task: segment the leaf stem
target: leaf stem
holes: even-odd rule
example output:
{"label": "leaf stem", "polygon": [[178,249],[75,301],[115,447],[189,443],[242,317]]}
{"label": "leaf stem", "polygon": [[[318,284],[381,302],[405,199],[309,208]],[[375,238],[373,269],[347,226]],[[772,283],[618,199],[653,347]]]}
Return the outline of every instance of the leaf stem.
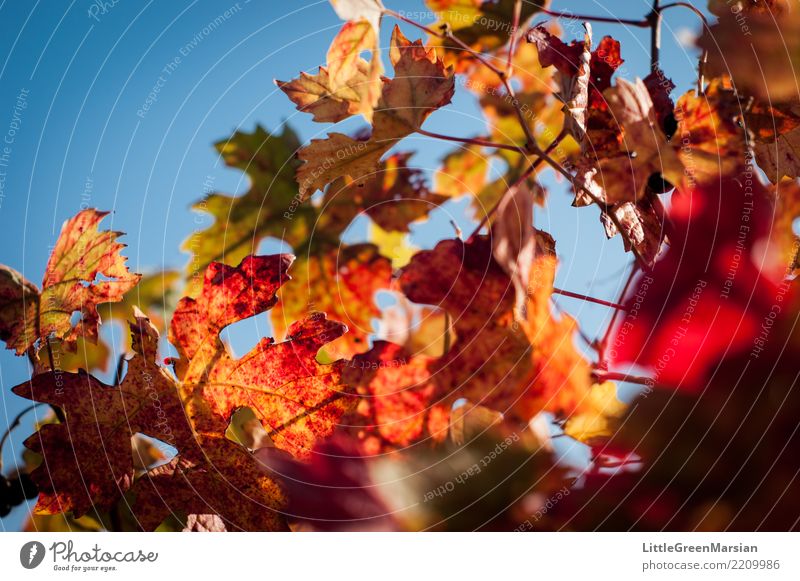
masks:
{"label": "leaf stem", "polygon": [[[610,320],[602,339],[598,342],[597,347],[599,362],[599,366],[603,369],[607,369],[606,352],[611,333],[616,323],[617,317],[620,311],[615,309]],[[621,305],[638,270],[636,263],[633,263],[628,276],[617,301]]]}
{"label": "leaf stem", "polygon": [[37,407],[48,404],[37,402],[25,408],[9,423],[7,428],[0,441],[0,475],[3,469],[2,450],[12,430],[20,425],[22,417]]}
{"label": "leaf stem", "polygon": [[510,36],[506,67],[506,75],[511,76],[513,73],[513,58],[515,50],[515,44],[520,24],[522,0],[516,0],[514,5],[512,25]]}

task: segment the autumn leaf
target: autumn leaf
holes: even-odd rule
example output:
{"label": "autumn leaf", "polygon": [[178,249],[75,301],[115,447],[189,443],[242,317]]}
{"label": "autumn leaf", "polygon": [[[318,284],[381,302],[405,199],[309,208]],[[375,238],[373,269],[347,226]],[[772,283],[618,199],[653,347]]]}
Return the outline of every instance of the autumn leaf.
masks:
{"label": "autumn leaf", "polygon": [[[14,349],[19,356],[33,346],[37,341],[55,339],[64,342],[66,349],[73,350],[77,339],[82,336],[92,343],[96,343],[100,316],[97,310],[97,304],[120,301],[125,293],[135,286],[141,275],[130,273],[120,252],[125,246],[115,240],[120,236],[119,232],[98,230],[98,224],[108,213],[88,208],[65,222],[48,262],[40,291],[19,273],[5,266],[0,273],[0,300],[3,306],[3,314],[0,320],[0,334],[9,349]],[[81,317],[74,325],[71,320],[76,313]]]}
{"label": "autumn leaf", "polygon": [[[307,454],[318,438],[328,435],[351,403],[341,382],[343,361],[326,366],[315,361],[320,347],[344,333],[345,327],[317,314],[289,326],[288,339],[280,344],[265,338],[242,359],[233,359],[218,335],[226,326],[260,313],[276,304],[278,287],[288,278],[289,255],[247,257],[237,268],[213,262],[207,270],[203,288],[197,299],[186,297],[179,302],[169,331],[180,357],[172,360],[178,382],[155,363],[159,333],[139,312],[131,327],[135,355],[128,363],[128,370],[119,388],[105,385],[88,375],[53,372],[41,374],[14,389],[16,394],[61,407],[65,421],[46,425],[25,444],[42,455],[44,462],[34,474],[43,492],[37,510],[49,514],[68,511],[79,517],[93,507],[109,510],[129,488],[135,500],[133,510],[141,526],[152,531],[168,515],[178,510],[196,522],[194,515],[219,514],[227,530],[282,530],[286,526],[280,511],[286,500],[279,486],[265,474],[246,449],[225,436],[235,410],[248,406],[262,423],[274,445],[299,457]],[[139,432],[178,448],[178,456],[136,478],[131,438]]]}
{"label": "autumn leaf", "polygon": [[381,157],[398,141],[419,129],[431,112],[449,103],[454,91],[453,71],[445,68],[432,49],[426,49],[420,41],[409,42],[396,26],[392,36],[390,56],[394,68],[395,78],[385,81],[380,100],[374,112],[371,137],[364,139],[355,139],[340,133],[330,133],[326,139],[312,140],[310,144],[299,151],[298,156],[304,163],[297,170],[297,180],[300,187],[300,196],[304,199],[338,178],[347,176],[357,183],[363,183],[363,179],[376,170]]}
{"label": "autumn leaf", "polygon": [[501,413],[483,406],[473,404],[469,402],[464,403],[454,408],[450,414],[449,437],[454,444],[462,446],[487,432],[491,427],[501,423],[504,417]]}
{"label": "autumn leaf", "polygon": [[537,229],[535,239],[535,259],[530,269],[527,291],[526,319],[522,327],[531,347],[531,357],[534,377],[532,399],[528,402],[526,415],[530,418],[541,410],[551,411],[560,416],[569,416],[581,410],[585,402],[592,382],[589,363],[574,345],[578,324],[572,317],[566,314],[555,316],[552,309],[551,300],[558,261],[555,251],[555,240],[548,234]]}
{"label": "autumn leaf", "polygon": [[[582,181],[592,187],[596,183],[600,189],[599,199],[610,204],[628,201],[634,202],[642,198],[652,174],[657,174],[673,185],[682,183],[684,167],[672,146],[668,143],[657,122],[652,101],[644,83],[638,79],[634,84],[619,78],[616,86],[606,91],[605,96],[611,111],[623,128],[624,137],[620,153],[614,157],[599,159],[593,169],[582,173]],[[584,200],[585,195],[579,192],[575,199],[581,204],[592,200]]]}
{"label": "autumn leaf", "polygon": [[536,46],[540,65],[544,68],[552,66],[556,69],[560,91],[559,97],[564,104],[565,117],[564,128],[585,149],[591,148],[595,152],[600,144],[596,143],[594,130],[587,136],[589,129],[605,123],[608,107],[603,94],[605,90],[611,87],[611,79],[614,73],[624,62],[620,55],[620,43],[609,36],[605,36],[594,50],[592,50],[592,29],[589,23],[584,23],[585,33],[583,41],[572,41],[568,46],[543,25],[538,25],[530,30],[526,36],[528,42]]}
{"label": "autumn leaf", "polygon": [[[661,252],[662,244],[666,238],[666,231],[663,220],[665,213],[663,205],[658,197],[652,193],[635,203],[625,202],[616,205],[609,211],[614,213],[625,234],[622,238],[625,250],[630,251],[634,246],[638,253],[648,264],[652,264]],[[601,212],[601,219],[606,235],[609,239],[620,233],[619,229],[607,212]]]}
{"label": "autumn leaf", "polygon": [[800,216],[800,184],[795,180],[784,180],[773,188],[775,200],[775,205],[769,239],[770,248],[774,264],[769,265],[774,279],[779,280],[797,275],[800,270],[800,240],[794,227],[795,222]]}
{"label": "autumn leaf", "polygon": [[355,410],[345,421],[361,443],[362,449],[368,454],[377,454],[391,448],[403,448],[419,441],[429,440],[433,442],[442,441],[447,435],[449,406],[445,398],[446,394],[432,381],[430,366],[432,359],[423,355],[412,356],[401,346],[377,340],[371,350],[363,355],[357,355],[348,365],[345,372],[348,383],[358,386],[357,391],[362,398]]}
{"label": "autumn leaf", "polygon": [[408,264],[411,258],[419,249],[409,242],[409,234],[399,231],[386,231],[373,223],[369,225],[368,237],[368,241],[376,247],[379,254],[391,261],[391,265],[393,269],[398,269]]}
{"label": "autumn leaf", "polygon": [[384,8],[380,0],[331,0],[332,7],[338,16],[343,20],[349,21],[366,20],[372,25],[376,33],[378,32],[380,19]]}
{"label": "autumn leaf", "polygon": [[736,14],[742,12],[746,14],[758,14],[781,15],[790,10],[790,5],[788,0],[709,0],[708,5],[709,11],[718,16],[723,16],[727,13],[732,13]]}
{"label": "autumn leaf", "polygon": [[210,193],[192,207],[196,210],[211,215],[214,221],[209,227],[194,234],[184,241],[183,248],[193,254],[186,268],[190,292],[198,292],[206,269],[212,262],[219,261],[234,264],[255,251],[263,238],[271,236],[285,240],[290,244],[297,244],[307,236],[309,210],[299,205],[295,199],[297,192],[293,174],[297,166],[294,155],[300,145],[296,135],[287,125],[282,134],[270,134],[258,125],[252,133],[237,131],[229,139],[218,142],[216,146],[226,164],[247,172],[251,185],[245,195],[234,197],[219,193]]}
{"label": "autumn leaf", "polygon": [[303,253],[294,265],[292,280],[287,282],[279,294],[281,301],[272,311],[273,326],[277,337],[291,336],[290,322],[305,316],[310,311],[321,311],[346,324],[348,331],[342,338],[330,337],[331,344],[325,350],[335,358],[347,358],[368,348],[368,338],[372,331],[372,320],[381,314],[374,301],[375,293],[389,287],[392,274],[390,261],[379,254],[377,248],[370,244],[357,244],[352,246],[333,247],[316,252]]}
{"label": "autumn leaf", "polygon": [[19,272],[5,265],[0,265],[0,336],[6,343],[7,348],[16,350],[18,355],[24,353],[36,339],[37,312],[39,301],[39,291],[35,284],[31,283]]}
{"label": "autumn leaf", "polygon": [[[363,89],[369,85],[369,63],[359,57],[352,65],[352,71],[342,86],[337,89],[332,89],[328,68],[321,65],[317,74],[313,75],[301,71],[299,77],[288,82],[275,80],[276,84],[289,98],[297,107],[298,111],[311,113],[315,122],[331,122],[336,123],[360,112],[364,103],[369,103],[369,98],[363,94]],[[371,111],[368,117],[365,111],[365,117],[371,121]]]}
{"label": "autumn leaf", "polygon": [[515,292],[512,282],[492,256],[491,240],[480,235],[467,243],[456,240],[443,240],[432,250],[418,253],[401,273],[399,286],[412,302],[438,306],[449,313],[457,337],[446,354],[439,358],[432,367],[434,381],[451,400],[461,397],[525,421],[543,409],[570,414],[589,386],[589,365],[575,350],[572,338],[577,325],[571,318],[554,319],[549,305],[556,262],[552,239],[545,233],[537,232],[536,262],[531,272],[526,324],[519,326],[514,317]]}
{"label": "autumn leaf", "polygon": [[466,194],[476,195],[485,187],[489,165],[489,158],[484,154],[479,146],[469,145],[448,154],[442,161],[442,166],[436,173],[434,179],[434,186],[436,191],[443,195],[454,197]]}
{"label": "autumn leaf", "polygon": [[[327,67],[320,66],[317,75],[301,73],[300,77],[289,82],[276,81],[276,85],[295,103],[299,111],[312,113],[316,122],[337,122],[356,114],[363,114],[367,121],[372,121],[373,110],[381,94],[382,83],[380,76],[383,70],[377,40],[378,21],[380,12],[375,19],[352,21],[345,24],[332,43],[327,54]],[[343,2],[338,5],[342,13],[352,13],[356,6]],[[372,54],[370,62],[365,60],[359,54],[367,50]],[[372,2],[365,0],[364,4]]]}
{"label": "autumn leaf", "polygon": [[229,530],[280,530],[286,527],[280,512],[285,506],[285,496],[277,483],[266,474],[245,448],[224,437],[235,411],[250,408],[276,447],[300,458],[308,455],[318,439],[330,435],[337,422],[353,403],[342,383],[343,361],[322,365],[316,360],[319,349],[345,332],[344,325],[327,320],[323,314],[313,314],[289,326],[286,340],[280,343],[264,338],[244,357],[234,360],[218,335],[228,325],[263,312],[276,304],[278,288],[287,280],[292,257],[285,255],[247,257],[237,268],[213,262],[207,269],[203,287],[197,299],[186,297],[179,302],[170,327],[170,339],[180,354],[173,362],[185,411],[197,443],[196,451],[183,452],[170,463],[152,470],[136,483],[136,515],[148,529],[162,520],[167,513],[178,508],[187,514],[220,514]]}
{"label": "autumn leaf", "polygon": [[316,313],[288,326],[286,340],[280,344],[265,338],[249,353],[239,360],[231,357],[219,336],[221,330],[233,323],[254,316],[271,308],[277,303],[277,291],[287,280],[287,270],[293,259],[289,255],[249,256],[236,268],[213,262],[207,269],[202,290],[197,299],[186,297],[179,302],[171,323],[169,337],[181,356],[173,362],[195,431],[202,435],[228,423],[233,412],[240,407],[251,407],[263,424],[276,446],[296,455],[307,453],[319,435],[327,435],[350,402],[340,381],[342,362],[324,366],[316,362],[317,351],[324,345],[342,335],[347,327],[326,319],[324,315]]}
{"label": "autumn leaf", "polygon": [[[455,65],[458,72],[463,72],[475,63],[474,54],[493,52],[507,43],[513,27],[514,0],[501,0],[494,2],[485,2],[481,0],[426,0],[426,5],[440,18],[431,28],[437,29],[444,25],[451,31],[454,38],[468,46],[472,51],[465,51],[462,46],[450,38],[440,39],[433,36],[430,40],[431,44],[442,47],[447,65]],[[521,2],[520,27],[542,8],[549,3],[545,0]]]}
{"label": "autumn leaf", "polygon": [[686,167],[687,181],[691,185],[695,183],[714,183],[720,176],[729,176],[741,170],[746,165],[749,152],[748,138],[745,131],[740,125],[742,105],[732,90],[725,86],[723,79],[713,79],[703,95],[697,95],[693,89],[680,97],[675,107],[675,116],[678,122],[676,137],[680,138],[680,148],[677,153]]}
{"label": "autumn leaf", "polygon": [[[52,359],[57,360],[57,367],[64,371],[77,371],[81,369],[88,371],[93,370],[108,371],[109,367],[109,360],[111,353],[109,346],[104,341],[99,341],[94,344],[88,342],[83,337],[76,340],[74,352],[68,350],[60,351],[57,356],[54,350]],[[36,372],[49,371],[49,358],[36,362]]]}
{"label": "autumn leaf", "polygon": [[771,106],[756,100],[745,114],[746,127],[754,133],[755,142],[753,147],[757,162],[772,183],[777,183],[784,177],[795,178],[800,176],[800,109],[800,102],[795,101],[786,105]]}
{"label": "autumn leaf", "polygon": [[676,87],[672,80],[666,76],[664,72],[659,68],[647,75],[643,81],[652,100],[659,126],[669,141],[677,130],[677,123],[674,113],[675,104],[670,96],[671,93]]}
{"label": "autumn leaf", "polygon": [[617,399],[617,388],[613,382],[607,381],[592,386],[586,399],[580,404],[580,411],[568,419],[564,426],[564,433],[573,438],[584,443],[590,444],[604,438],[610,437],[613,433],[613,424],[625,411],[628,407]]}
{"label": "autumn leaf", "polygon": [[57,424],[46,424],[25,442],[26,447],[40,454],[43,458],[42,465],[31,473],[41,492],[36,508],[37,514],[53,514],[70,512],[76,517],[83,516],[95,506],[102,510],[108,509],[132,486],[134,470],[131,437],[137,433],[143,433],[180,448],[191,442],[193,436],[183,420],[182,406],[174,383],[156,363],[158,333],[142,315],[138,313],[136,322],[129,325],[135,354],[128,362],[128,371],[119,387],[106,385],[84,372],[74,373],[51,371],[34,376],[31,381],[16,386],[12,391],[22,397],[50,404],[62,410],[64,420]]}
{"label": "autumn leaf", "polygon": [[535,259],[536,241],[536,234],[533,224],[534,199],[530,192],[521,185],[512,186],[500,201],[492,228],[492,248],[494,258],[510,278],[515,290],[515,317],[520,321],[525,321],[530,269]]}
{"label": "autumn leaf", "polygon": [[590,83],[594,80],[590,68],[592,57],[591,47],[592,43],[592,29],[590,23],[584,23],[585,35],[583,42],[573,41],[572,45],[566,45],[556,37],[550,34],[544,26],[540,25],[528,31],[527,40],[536,45],[541,66],[546,67],[554,65],[559,72],[559,81],[561,89],[559,96],[563,103],[566,115],[564,127],[579,143],[585,139],[588,112]]}
{"label": "autumn leaf", "polygon": [[797,100],[797,85],[794,73],[800,66],[800,11],[787,9],[786,14],[775,15],[770,7],[765,6],[763,10],[750,10],[745,18],[731,8],[722,12],[717,23],[711,25],[698,40],[698,45],[708,51],[707,72],[715,76],[730,75],[737,90],[775,105]]}
{"label": "autumn leaf", "polygon": [[[409,160],[413,154],[409,153],[397,153],[389,156],[380,163],[376,172],[357,183],[348,178],[341,178],[328,186],[321,211],[321,218],[326,228],[331,225],[335,232],[343,220],[333,225],[329,217],[332,210],[335,214],[340,206],[362,209],[379,227],[386,231],[409,232],[409,225],[427,216],[429,212],[448,200],[447,196],[429,190],[426,184],[424,173],[419,169],[409,166]],[[344,209],[341,213],[348,216]]]}
{"label": "autumn leaf", "polygon": [[410,303],[404,296],[397,294],[397,304],[384,308],[377,332],[377,338],[392,343],[400,345],[412,356],[422,354],[432,357],[438,357],[446,353],[455,337],[449,318],[442,310]]}

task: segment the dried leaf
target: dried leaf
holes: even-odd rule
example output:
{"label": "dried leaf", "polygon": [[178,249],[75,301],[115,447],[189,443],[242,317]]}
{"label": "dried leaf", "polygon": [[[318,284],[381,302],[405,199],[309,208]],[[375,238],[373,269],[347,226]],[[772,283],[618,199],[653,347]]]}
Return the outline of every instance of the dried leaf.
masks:
{"label": "dried leaf", "polygon": [[534,200],[527,188],[513,186],[502,199],[498,208],[496,217],[492,225],[492,246],[494,258],[510,278],[515,290],[515,316],[519,322],[524,321],[530,272],[535,257],[536,235],[533,225],[533,214]]}
{"label": "dried leaf", "polygon": [[304,199],[338,178],[348,176],[356,183],[363,183],[364,178],[378,170],[379,159],[398,141],[419,129],[430,113],[450,101],[454,90],[454,79],[452,70],[445,68],[432,49],[426,49],[420,41],[409,42],[396,26],[392,38],[391,60],[394,66],[395,78],[385,81],[380,101],[374,111],[372,136],[364,140],[357,140],[339,133],[332,133],[325,139],[312,141],[297,154],[303,162],[297,172],[297,180],[300,187],[300,196]]}

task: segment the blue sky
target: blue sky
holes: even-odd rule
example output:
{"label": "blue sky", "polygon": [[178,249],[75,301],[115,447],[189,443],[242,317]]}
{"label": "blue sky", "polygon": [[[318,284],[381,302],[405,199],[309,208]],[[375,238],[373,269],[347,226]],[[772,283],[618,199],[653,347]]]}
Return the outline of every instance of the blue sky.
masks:
{"label": "blue sky", "polygon": [[[216,190],[233,193],[248,189],[242,173],[221,166],[212,144],[238,128],[250,131],[258,123],[275,132],[287,121],[306,139],[323,134],[330,126],[311,122],[310,116],[299,114],[273,83],[273,79],[287,80],[322,63],[329,44],[341,24],[327,2],[256,0],[133,1],[43,0],[25,2],[4,0],[0,5],[0,133],[11,139],[0,187],[0,263],[10,265],[38,284],[62,222],[86,206],[115,211],[103,225],[124,232],[131,269],[144,273],[164,267],[183,268],[188,258],[178,247],[193,230],[209,225],[208,218],[190,212],[189,204],[201,197],[210,176]],[[619,238],[606,242],[594,208],[572,209],[566,186],[548,176],[544,182],[551,187],[550,208],[537,214],[537,225],[555,234],[562,263],[557,284],[563,288],[613,300],[619,292],[625,262]],[[665,14],[662,64],[677,85],[674,98],[691,88],[695,78],[696,52],[680,45],[685,30],[700,30],[696,16],[677,8]],[[462,89],[449,107],[432,115],[425,127],[432,131],[467,136],[485,130],[472,96]],[[623,77],[632,78],[648,74],[649,31],[595,23],[595,38],[609,33],[622,42]],[[8,390],[29,377],[28,362],[4,350],[0,355],[0,431],[26,403]],[[650,0],[554,1],[552,9],[636,19],[648,12]],[[452,234],[448,212],[467,225],[464,199],[437,213],[416,240],[425,247]],[[559,303],[579,319],[591,337],[601,330],[609,310],[565,298]],[[430,171],[452,146],[413,136],[401,148],[420,150],[413,162]],[[15,432],[3,455],[8,472],[21,450],[21,436],[30,432],[30,421]],[[422,1],[386,0],[387,7],[409,11],[423,9]],[[17,530],[25,515],[22,506],[0,524],[4,530]],[[392,22],[384,23],[383,44],[387,45]],[[409,38],[420,37],[415,29],[403,27]],[[355,128],[359,122],[348,121],[343,129]],[[209,32],[208,26],[216,19],[219,25]]]}

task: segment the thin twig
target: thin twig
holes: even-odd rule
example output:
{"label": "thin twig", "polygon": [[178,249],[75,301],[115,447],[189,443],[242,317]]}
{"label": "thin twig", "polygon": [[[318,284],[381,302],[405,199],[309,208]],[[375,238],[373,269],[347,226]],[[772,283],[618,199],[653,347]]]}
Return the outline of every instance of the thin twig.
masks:
{"label": "thin twig", "polygon": [[[605,332],[597,347],[599,362],[599,366],[603,369],[607,369],[607,364],[605,356],[610,336],[616,322],[620,310],[615,310],[613,313]],[[633,263],[628,276],[617,301],[621,305],[638,270],[636,263]]]}
{"label": "thin twig", "polygon": [[3,467],[2,450],[12,430],[20,425],[22,417],[29,412],[39,406],[48,404],[37,402],[27,407],[18,414],[9,424],[4,434],[0,440],[0,473],[2,473]]}
{"label": "thin twig", "polygon": [[446,135],[429,131],[419,128],[416,132],[422,135],[437,139],[475,145],[486,147],[507,150],[522,154],[527,153],[525,149],[519,146],[494,142],[480,138],[469,138]]}
{"label": "thin twig", "polygon": [[646,28],[650,26],[650,22],[647,20],[623,19],[612,17],[608,17],[589,15],[584,15],[574,14],[567,12],[560,12],[542,8],[540,11],[545,14],[555,17],[575,20],[601,22],[615,24],[622,24]]}
{"label": "thin twig", "polygon": [[[661,12],[670,8],[681,7],[691,10],[695,15],[699,17],[703,24],[705,31],[710,30],[710,25],[707,18],[698,8],[687,2],[673,2],[660,7]],[[697,84],[698,90],[698,95],[702,95],[704,91],[705,79],[705,69],[708,57],[708,52],[705,48],[701,55],[698,66],[698,80]]]}
{"label": "thin twig", "polygon": [[655,381],[651,378],[642,376],[637,376],[616,372],[610,372],[606,371],[600,372],[596,371],[593,374],[598,383],[611,380],[615,381],[619,381],[651,387],[655,385]]}
{"label": "thin twig", "polygon": [[[481,229],[486,225],[497,210],[502,201],[509,193],[514,191],[538,169],[544,161],[542,157],[538,157],[528,168],[503,194],[493,206],[485,215],[473,232],[469,239],[471,239],[478,235]],[[547,148],[544,152],[548,154],[560,144],[567,134],[563,128],[561,132]]]}
{"label": "thin twig", "polygon": [[601,305],[624,311],[628,310],[623,305],[581,294],[565,290],[553,286],[553,293],[590,302]]}
{"label": "thin twig", "polygon": [[513,75],[513,58],[515,50],[515,44],[520,24],[522,0],[516,0],[514,6],[512,25],[509,43],[506,68],[506,73],[509,77]]}

